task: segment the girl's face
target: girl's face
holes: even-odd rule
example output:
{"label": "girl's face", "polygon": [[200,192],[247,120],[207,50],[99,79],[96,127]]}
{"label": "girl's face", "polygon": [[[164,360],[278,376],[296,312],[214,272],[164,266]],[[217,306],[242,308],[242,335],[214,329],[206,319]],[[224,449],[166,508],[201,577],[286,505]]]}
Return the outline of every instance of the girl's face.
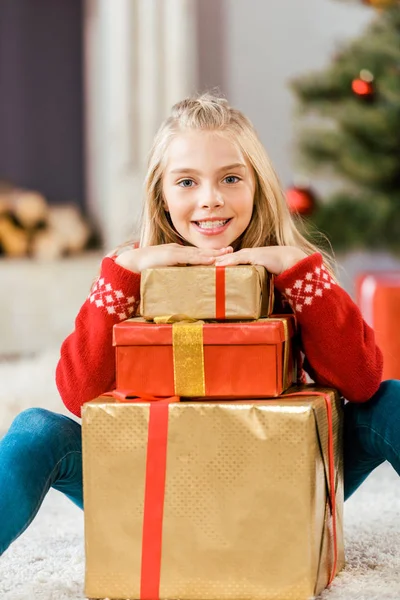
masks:
{"label": "girl's face", "polygon": [[219,249],[231,245],[246,229],[251,219],[254,201],[255,181],[252,168],[237,146],[221,133],[194,130],[178,134],[169,145],[167,161],[163,179],[163,192],[165,203],[175,229],[189,243],[199,248]]}

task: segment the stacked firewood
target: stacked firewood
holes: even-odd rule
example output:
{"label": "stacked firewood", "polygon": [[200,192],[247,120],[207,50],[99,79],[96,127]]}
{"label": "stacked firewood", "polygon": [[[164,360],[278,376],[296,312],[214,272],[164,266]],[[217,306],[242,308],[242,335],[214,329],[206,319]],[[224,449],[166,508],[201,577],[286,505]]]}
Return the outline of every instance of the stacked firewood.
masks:
{"label": "stacked firewood", "polygon": [[0,254],[12,257],[20,257],[27,256],[40,259],[54,259],[65,255],[78,253],[87,248],[92,236],[91,228],[75,205],[71,204],[50,205],[42,194],[36,191],[19,188],[7,183],[0,183]]}

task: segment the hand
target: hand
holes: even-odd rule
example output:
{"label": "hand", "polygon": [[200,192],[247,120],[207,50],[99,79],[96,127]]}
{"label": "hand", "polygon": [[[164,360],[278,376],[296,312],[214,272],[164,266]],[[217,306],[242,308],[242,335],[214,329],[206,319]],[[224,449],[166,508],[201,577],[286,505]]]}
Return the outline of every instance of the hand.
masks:
{"label": "hand", "polygon": [[213,265],[217,257],[221,257],[233,252],[233,247],[222,248],[218,250],[212,249],[203,249],[195,247],[182,245],[174,243],[152,246],[140,248],[130,249],[120,254],[115,260],[117,264],[131,271],[139,273],[148,268],[190,264],[191,265]]}
{"label": "hand", "polygon": [[287,246],[272,246],[268,247],[263,247],[247,248],[228,254],[216,257],[215,266],[230,266],[244,264],[248,264],[264,266],[269,272],[277,275],[290,268],[307,256],[303,251],[295,247]]}

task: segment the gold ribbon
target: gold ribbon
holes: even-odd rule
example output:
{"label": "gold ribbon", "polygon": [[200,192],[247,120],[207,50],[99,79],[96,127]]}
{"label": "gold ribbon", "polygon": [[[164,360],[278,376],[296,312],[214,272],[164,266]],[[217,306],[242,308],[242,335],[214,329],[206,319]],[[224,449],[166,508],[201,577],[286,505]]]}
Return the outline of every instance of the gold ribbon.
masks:
{"label": "gold ribbon", "polygon": [[174,371],[174,393],[179,396],[193,397],[198,396],[205,396],[204,350],[203,349],[203,326],[204,322],[179,314],[162,317],[157,317],[153,320],[157,323],[165,323],[172,324],[173,361]]}

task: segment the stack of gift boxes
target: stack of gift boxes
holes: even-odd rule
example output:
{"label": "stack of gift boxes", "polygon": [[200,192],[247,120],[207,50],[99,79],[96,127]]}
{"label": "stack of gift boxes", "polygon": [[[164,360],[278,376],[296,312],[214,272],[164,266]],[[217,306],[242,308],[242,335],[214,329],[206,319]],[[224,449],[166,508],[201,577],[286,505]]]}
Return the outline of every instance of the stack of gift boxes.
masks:
{"label": "stack of gift boxes", "polygon": [[129,319],[113,327],[116,353],[116,390],[85,404],[82,411],[86,563],[85,592],[88,597],[118,599],[237,600],[247,598],[270,600],[308,600],[321,592],[344,565],[342,516],[343,494],[341,441],[342,433],[342,402],[335,390],[296,385],[295,315],[272,315],[273,302],[273,278],[260,266],[229,267],[174,267],[150,269],[141,274],[141,317]]}

